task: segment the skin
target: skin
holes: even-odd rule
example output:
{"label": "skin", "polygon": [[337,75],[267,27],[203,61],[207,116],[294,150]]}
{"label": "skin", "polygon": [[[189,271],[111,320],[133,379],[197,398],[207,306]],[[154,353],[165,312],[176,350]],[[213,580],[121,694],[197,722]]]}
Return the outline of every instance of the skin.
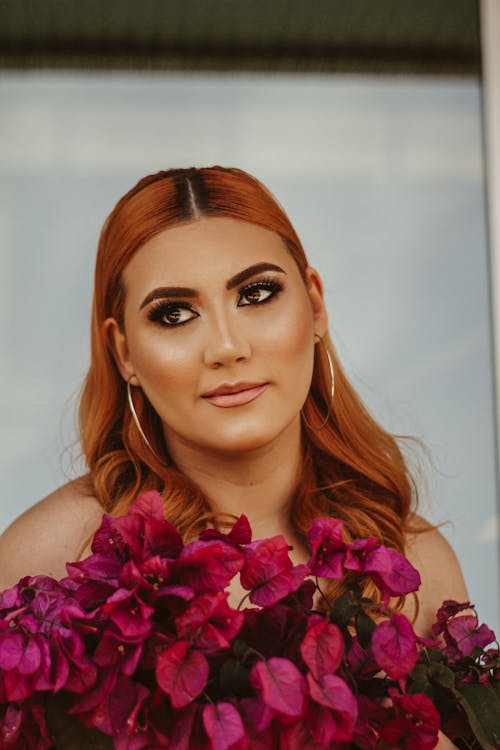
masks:
{"label": "skin", "polygon": [[[123,330],[112,317],[105,322],[103,330],[124,380],[142,389],[161,418],[168,452],[179,468],[202,488],[214,510],[248,515],[256,539],[282,533],[293,546],[292,560],[303,563],[309,556],[290,524],[290,507],[300,470],[301,452],[300,410],[307,396],[312,373],[314,347],[328,329],[321,279],[313,268],[307,270],[306,284],[279,235],[259,226],[229,218],[212,217],[166,230],[141,247],[122,274],[126,292]],[[83,479],[61,488],[18,518],[0,538],[0,590],[16,582],[21,576],[34,572],[63,577],[65,562],[90,552],[84,543],[100,523],[102,509]],[[420,609],[414,625],[418,633],[428,636],[435,611],[445,597],[467,601],[467,593],[456,557],[443,536],[417,517],[415,523],[428,531],[407,538],[407,555],[422,575]],[[241,405],[226,406],[209,401],[205,395],[222,384],[244,382],[265,386],[256,398]],[[165,287],[187,287],[194,293],[150,299]],[[230,603],[236,607],[244,592],[236,582],[230,592]],[[264,262],[276,267],[248,274],[248,269]],[[248,278],[228,288],[230,280],[245,271]],[[410,617],[416,613],[411,600],[405,608]],[[438,748],[453,747],[444,737]]]}

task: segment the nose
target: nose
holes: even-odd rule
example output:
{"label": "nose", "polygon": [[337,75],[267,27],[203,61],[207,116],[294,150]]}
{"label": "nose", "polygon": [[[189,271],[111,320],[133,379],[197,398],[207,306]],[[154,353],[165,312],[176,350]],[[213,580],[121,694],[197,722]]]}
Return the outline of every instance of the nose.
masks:
{"label": "nose", "polygon": [[251,348],[249,340],[241,326],[236,320],[230,320],[230,316],[221,314],[214,319],[208,332],[204,352],[204,361],[205,365],[211,368],[216,368],[224,366],[228,367],[237,362],[242,362],[250,358],[251,352]]}

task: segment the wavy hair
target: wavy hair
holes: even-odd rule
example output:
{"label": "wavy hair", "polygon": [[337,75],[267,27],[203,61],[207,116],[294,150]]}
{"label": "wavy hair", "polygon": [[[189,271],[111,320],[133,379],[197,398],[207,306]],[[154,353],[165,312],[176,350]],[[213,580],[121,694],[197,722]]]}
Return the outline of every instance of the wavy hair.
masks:
{"label": "wavy hair", "polygon": [[[113,316],[122,328],[125,295],[121,272],[142,245],[165,229],[203,217],[224,216],[257,224],[279,234],[295,261],[306,284],[307,259],[303,247],[284,210],[261,182],[240,169],[215,166],[207,168],[171,169],[144,178],[119,201],[107,219],[101,233],[96,262],[91,331],[91,364],[81,392],[79,415],[81,441],[95,495],[107,513],[124,514],[134,499],[144,490],[157,489],[163,497],[166,517],[187,537],[206,523],[209,506],[201,490],[177,470],[167,455],[160,420],[139,388],[134,389],[134,403],[141,423],[156,454],[165,458],[161,462],[147,447],[138,432],[127,405],[126,385],[120,374],[103,333],[103,321]],[[370,415],[346,377],[329,337],[323,340],[331,355],[335,374],[335,400],[327,423],[319,430],[330,407],[330,371],[324,348],[316,345],[312,382],[303,410],[303,466],[292,509],[292,522],[303,540],[313,518],[328,514],[343,520],[347,538],[373,536],[390,546],[404,552],[404,534],[408,527],[411,507],[416,498],[416,489],[396,437],[385,431]]]}

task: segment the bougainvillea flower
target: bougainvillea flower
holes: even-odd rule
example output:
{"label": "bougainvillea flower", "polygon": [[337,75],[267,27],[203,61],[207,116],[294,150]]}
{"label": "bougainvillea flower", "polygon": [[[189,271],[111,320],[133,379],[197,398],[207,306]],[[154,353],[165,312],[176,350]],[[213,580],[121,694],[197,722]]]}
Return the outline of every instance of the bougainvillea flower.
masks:
{"label": "bougainvillea flower", "polygon": [[350,671],[360,679],[364,679],[372,677],[381,669],[375,660],[371,651],[363,648],[360,643],[358,637],[353,637],[347,656],[347,661]]}
{"label": "bougainvillea flower", "polygon": [[[391,548],[385,548],[386,552],[384,558],[388,557],[390,562],[390,567],[377,570],[369,571],[373,581],[381,590],[383,595],[387,591],[391,596],[395,596],[407,594],[417,590],[420,586],[421,582],[421,578],[419,573],[407,559],[398,551]],[[381,555],[379,550],[374,557]]]}
{"label": "bougainvillea flower", "polygon": [[20,584],[18,584],[1,592],[0,593],[0,617],[3,617],[3,613],[6,611],[15,610],[22,606],[20,595]]}
{"label": "bougainvillea flower", "polygon": [[332,712],[327,708],[318,704],[314,700],[309,700],[304,719],[302,720],[308,728],[312,741],[316,744],[322,747],[329,748],[337,744],[334,740],[336,725]]}
{"label": "bougainvillea flower", "polygon": [[279,657],[275,657],[265,661],[258,661],[252,668],[250,674],[251,683],[262,699],[265,704],[282,714],[293,717],[297,717],[302,715],[304,707],[306,688],[305,679],[294,664],[290,660]]}
{"label": "bougainvillea flower", "polygon": [[364,695],[360,694],[357,696],[358,712],[358,717],[355,728],[354,737],[355,743],[361,747],[373,749],[378,748],[380,743],[379,731],[383,724],[393,717],[393,712],[391,708],[382,705],[377,701]]}
{"label": "bougainvillea flower", "polygon": [[444,600],[441,606],[437,611],[436,616],[436,622],[433,624],[432,628],[434,635],[438,635],[445,630],[447,622],[461,612],[473,608],[473,605],[469,602],[460,603],[454,600]]}
{"label": "bougainvillea flower", "polygon": [[156,669],[156,677],[159,687],[168,695],[174,708],[181,708],[185,706],[198,696],[204,688],[208,680],[209,666],[206,658],[201,652],[190,648],[189,641],[178,641],[162,652],[158,658]]}
{"label": "bougainvillea flower", "polygon": [[345,569],[369,574],[375,584],[381,590],[383,600],[386,604],[390,596],[396,596],[409,593],[418,589],[421,581],[419,573],[402,554],[396,550],[383,546],[374,537],[364,539],[357,539],[348,545],[344,565]]}
{"label": "bougainvillea flower", "polygon": [[169,750],[191,750],[194,745],[192,738],[193,725],[198,722],[197,720],[200,713],[200,706],[193,702],[175,713],[175,719],[168,734],[168,746]]}
{"label": "bougainvillea flower", "polygon": [[346,548],[343,538],[343,525],[340,520],[332,518],[318,518],[313,520],[307,537],[311,551],[311,559],[309,563],[310,573],[315,576],[340,580],[343,576],[343,565]]}
{"label": "bougainvillea flower", "polygon": [[398,695],[396,691],[390,690],[394,709],[395,717],[389,720],[382,726],[380,734],[382,740],[390,745],[396,745],[406,750],[432,750],[438,742],[438,732],[440,725],[440,719],[439,714],[429,697],[423,694],[403,695]]}
{"label": "bougainvillea flower", "polygon": [[230,642],[238,633],[243,623],[243,613],[229,607],[227,603],[228,593],[219,592],[215,594],[206,594],[195,598],[188,606],[183,613],[175,619],[178,637],[190,641],[193,645],[207,653],[230,647]]}
{"label": "bougainvillea flower", "polygon": [[215,704],[209,704],[204,707],[203,712],[203,724],[210,740],[213,750],[227,750],[244,738],[246,734],[241,717],[238,711],[231,703],[222,701]]}
{"label": "bougainvillea flower", "polygon": [[252,532],[250,524],[247,518],[243,513],[234,524],[229,532],[225,534],[216,529],[209,529],[203,530],[200,534],[199,539],[206,541],[218,539],[237,546],[251,544]]}
{"label": "bougainvillea flower", "polygon": [[494,642],[496,637],[494,632],[484,624],[478,627],[478,620],[476,616],[472,615],[463,615],[454,618],[449,621],[446,628],[448,635],[452,638],[457,649],[461,655],[467,656],[471,654],[475,647],[479,646],[483,648],[487,645]]}
{"label": "bougainvillea flower", "polygon": [[143,641],[129,643],[124,640],[122,635],[107,627],[93,654],[93,660],[99,667],[108,668],[119,666],[122,673],[129,676],[133,675],[136,669],[143,651],[144,643]]}
{"label": "bougainvillea flower", "polygon": [[[52,683],[54,692],[58,691],[64,687],[66,690],[77,693],[87,692],[95,683],[97,679],[97,668],[90,655],[86,650],[83,638],[76,629],[66,628],[53,628],[51,644],[51,667]],[[35,686],[40,689],[37,679]]]}
{"label": "bougainvillea flower", "polygon": [[336,625],[321,617],[317,623],[309,627],[300,647],[300,652],[306,664],[315,678],[319,681],[324,675],[333,674],[341,664],[344,652],[344,640],[340,630]]}
{"label": "bougainvillea flower", "polygon": [[324,675],[318,682],[310,673],[306,676],[311,698],[317,703],[330,709],[334,727],[333,739],[337,741],[348,741],[352,739],[357,718],[357,704],[355,696],[342,678],[334,674]]}
{"label": "bougainvillea flower", "polygon": [[373,633],[371,644],[373,655],[379,666],[393,679],[399,679],[409,674],[417,661],[418,655],[416,644],[416,636],[410,623],[404,615],[393,614],[391,619],[378,624]]}
{"label": "bougainvillea flower", "polygon": [[146,638],[152,630],[152,626],[151,617],[154,612],[154,608],[146,604],[136,595],[135,591],[130,591],[126,589],[118,589],[108,599],[102,610],[116,626],[123,635],[125,637],[130,639],[135,638]]}
{"label": "bougainvillea flower", "polygon": [[240,702],[240,712],[244,720],[244,724],[249,732],[252,728],[257,733],[263,733],[269,726],[274,716],[274,710],[261,700],[261,696],[244,698]]}
{"label": "bougainvillea flower", "polygon": [[[273,747],[278,747],[282,750],[342,750],[343,745],[332,742],[324,743],[318,741],[314,736],[316,733],[310,722],[301,720],[292,724],[282,726],[284,727],[280,728],[280,740],[279,744],[268,745],[269,748]],[[319,712],[318,717],[325,725],[325,718],[322,712]],[[327,727],[327,736],[330,734]]]}
{"label": "bougainvillea flower", "polygon": [[235,574],[240,571],[243,566],[244,560],[243,554],[235,547],[219,540],[205,542],[201,541],[195,541],[188,544],[183,548],[178,558],[172,564],[178,578],[177,584],[191,587],[198,594],[216,592],[225,589]]}
{"label": "bougainvillea flower", "polygon": [[251,590],[250,601],[258,606],[270,606],[299,588],[308,572],[305,565],[294,566],[288,554],[290,547],[283,536],[279,535],[248,546],[245,551],[245,561],[240,576],[241,585],[247,590]]}
{"label": "bougainvillea flower", "polygon": [[0,749],[5,750],[46,750],[55,746],[48,730],[45,719],[45,708],[42,702],[37,696],[33,696],[20,707],[12,705],[0,707]]}

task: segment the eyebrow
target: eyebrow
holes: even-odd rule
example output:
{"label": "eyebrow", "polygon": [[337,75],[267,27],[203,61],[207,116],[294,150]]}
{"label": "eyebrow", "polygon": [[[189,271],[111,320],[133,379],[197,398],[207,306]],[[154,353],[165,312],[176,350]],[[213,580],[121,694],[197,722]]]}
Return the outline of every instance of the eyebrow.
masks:
{"label": "eyebrow", "polygon": [[[197,290],[187,287],[163,286],[154,289],[145,297],[139,308],[141,310],[148,304],[156,299],[160,299],[169,297],[178,298],[191,298],[199,296]],[[230,278],[226,284],[226,289],[231,290],[256,274],[266,271],[275,271],[286,275],[286,272],[279,266],[275,264],[267,262],[259,262],[243,270]]]}

